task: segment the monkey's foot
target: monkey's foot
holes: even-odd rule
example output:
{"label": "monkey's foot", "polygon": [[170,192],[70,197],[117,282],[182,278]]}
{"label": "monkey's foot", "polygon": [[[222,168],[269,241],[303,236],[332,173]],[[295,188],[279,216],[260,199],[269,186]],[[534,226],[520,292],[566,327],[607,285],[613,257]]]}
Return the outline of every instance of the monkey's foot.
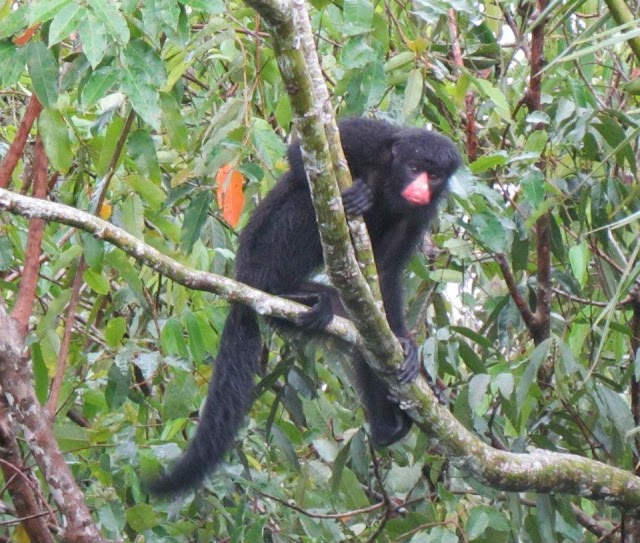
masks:
{"label": "monkey's foot", "polygon": [[342,193],[343,205],[347,216],[351,217],[362,214],[370,209],[373,204],[373,194],[369,186],[361,179],[359,178],[354,180],[353,185]]}
{"label": "monkey's foot", "polygon": [[420,371],[420,364],[417,346],[412,339],[401,337],[397,337],[403,349],[404,357],[404,363],[398,372],[398,379],[403,384],[408,384],[416,379]]}
{"label": "monkey's foot", "polygon": [[313,295],[316,299],[315,303],[310,308],[297,318],[297,324],[305,329],[319,331],[324,330],[333,318],[333,312],[331,302],[331,298],[326,292],[322,292]]}

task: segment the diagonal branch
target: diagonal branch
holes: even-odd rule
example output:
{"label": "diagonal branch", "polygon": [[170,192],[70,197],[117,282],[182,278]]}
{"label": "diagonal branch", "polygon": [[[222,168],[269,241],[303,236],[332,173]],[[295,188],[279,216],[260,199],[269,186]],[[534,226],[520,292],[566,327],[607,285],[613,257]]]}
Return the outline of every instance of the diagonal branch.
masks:
{"label": "diagonal branch", "polygon": [[[458,422],[448,410],[439,405],[426,381],[419,379],[399,396],[411,410],[411,415],[428,437],[437,452],[449,458],[452,463],[478,480],[494,488],[514,492],[527,491],[568,493],[594,499],[604,499],[631,512],[640,510],[640,478],[626,471],[587,458],[537,449],[529,453],[518,454],[493,449]],[[189,268],[175,261],[115,226],[92,215],[63,205],[30,198],[0,188],[0,210],[31,218],[36,217],[76,227],[117,246],[144,264],[189,288],[217,293],[229,300],[247,304],[259,313],[293,320],[308,308],[262,292],[227,278]],[[327,332],[361,348],[355,328],[345,319],[334,318]]]}

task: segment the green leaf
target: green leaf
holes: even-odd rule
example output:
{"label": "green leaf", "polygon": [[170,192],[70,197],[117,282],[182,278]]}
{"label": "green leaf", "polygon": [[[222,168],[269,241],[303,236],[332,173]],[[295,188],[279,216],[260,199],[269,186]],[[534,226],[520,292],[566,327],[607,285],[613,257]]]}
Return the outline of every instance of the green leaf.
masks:
{"label": "green leaf", "polygon": [[364,33],[372,30],[373,16],[373,4],[367,0],[344,0],[343,5],[343,25],[341,29],[344,34],[348,36]]}
{"label": "green leaf", "polygon": [[176,372],[171,380],[167,384],[163,398],[162,407],[162,417],[165,419],[177,419],[189,416],[194,406],[194,399],[197,398],[197,387],[193,378],[188,372]]}
{"label": "green leaf", "polygon": [[[173,148],[181,152],[187,151],[188,147],[188,137],[187,128],[181,113],[179,104],[173,96],[167,93],[160,93],[162,112],[162,124],[166,131],[171,145]],[[283,99],[279,102],[288,102]]]}
{"label": "green leaf", "polygon": [[109,292],[109,283],[107,279],[99,273],[91,269],[86,269],[83,275],[83,278],[89,287],[97,293],[103,295],[107,295]]}
{"label": "green leaf", "polygon": [[208,217],[209,210],[213,199],[213,195],[211,190],[206,190],[200,192],[193,198],[185,212],[181,238],[183,250],[188,253],[192,251],[194,243],[200,238],[203,227]]}
{"label": "green leaf", "polygon": [[95,14],[97,19],[101,21],[110,36],[121,44],[125,44],[129,41],[130,33],[125,19],[114,3],[109,0],[87,0],[89,5]]}
{"label": "green leaf", "polygon": [[79,4],[72,3],[67,5],[61,10],[57,14],[53,19],[49,28],[48,39],[49,46],[55,45],[67,37],[73,32],[77,30],[78,23],[87,16],[87,9]]}
{"label": "green leaf", "polygon": [[409,117],[418,107],[421,101],[423,90],[423,80],[422,73],[419,69],[414,69],[410,72],[405,91],[402,111],[405,118]]}
{"label": "green leaf", "polygon": [[99,100],[105,97],[110,90],[112,90],[118,80],[118,75],[116,70],[110,66],[104,66],[92,72],[82,88],[81,97],[81,102],[84,109],[89,109]]}
{"label": "green leaf", "polygon": [[175,31],[177,30],[179,16],[180,14],[180,9],[177,0],[154,0],[154,5],[156,13],[156,17],[163,22],[170,28]]}
{"label": "green leaf", "polygon": [[123,405],[128,395],[130,382],[128,374],[121,371],[116,364],[112,364],[109,370],[108,377],[108,381],[105,390],[105,399],[110,410],[114,410]]}
{"label": "green leaf", "polygon": [[469,167],[474,174],[480,174],[491,169],[505,165],[509,159],[508,155],[503,151],[498,151],[479,158],[469,165]]}
{"label": "green leaf", "polygon": [[122,206],[122,216],[124,228],[131,234],[135,236],[139,239],[143,239],[144,225],[144,207],[140,198],[137,194],[132,194],[126,198]]}
{"label": "green leaf", "polygon": [[48,21],[55,17],[65,6],[71,2],[71,0],[39,0],[31,4],[27,16],[28,22],[28,26],[33,26],[39,23]]}
{"label": "green leaf", "polygon": [[155,211],[159,211],[166,199],[166,195],[159,185],[149,181],[149,179],[133,174],[126,177],[127,182],[143,199],[145,204]]}
{"label": "green leaf", "polygon": [[162,329],[160,338],[162,346],[164,352],[170,355],[179,356],[183,358],[188,358],[188,351],[184,337],[184,333],[180,324],[175,318],[168,318]]}
{"label": "green leaf", "polygon": [[569,259],[572,272],[579,284],[581,288],[585,287],[588,277],[588,267],[590,263],[590,253],[586,241],[582,240],[579,244],[572,246],[569,250]]}
{"label": "green leaf", "polygon": [[144,129],[140,129],[131,133],[127,140],[127,146],[131,157],[135,163],[141,176],[148,177],[152,183],[159,183],[161,179],[161,172],[157,157],[155,144],[148,131]]}
{"label": "green leaf", "polygon": [[204,360],[207,353],[204,345],[204,341],[198,317],[191,312],[186,314],[186,326],[188,334],[189,347],[192,359],[198,363],[202,363]]}
{"label": "green leaf", "polygon": [[89,10],[86,17],[80,23],[78,27],[78,31],[80,39],[83,45],[83,51],[92,67],[95,68],[99,65],[107,51],[107,29],[103,22],[99,19],[93,11]]}
{"label": "green leaf", "polygon": [[17,10],[12,10],[7,14],[1,17],[0,18],[0,39],[3,39],[11,37],[20,32],[27,27],[27,14],[34,4],[23,4]]}
{"label": "green leaf", "polygon": [[131,102],[132,106],[137,114],[141,116],[143,120],[156,130],[160,130],[160,99],[158,87],[144,81],[145,74],[134,71],[127,66],[123,66],[121,76],[122,90]]}
{"label": "green leaf", "polygon": [[54,169],[62,173],[66,173],[70,168],[73,163],[74,155],[72,151],[68,128],[61,114],[58,110],[50,109],[44,109],[39,118],[38,123],[46,153]]}
{"label": "green leaf", "polygon": [[105,339],[108,346],[112,348],[119,347],[126,332],[126,320],[122,317],[108,319],[105,329]]}
{"label": "green leaf", "polygon": [[152,47],[142,40],[134,40],[125,47],[122,54],[122,61],[126,68],[144,78],[144,82],[153,84],[157,86],[161,86],[165,84],[167,80],[167,74],[165,64],[158,54]]}
{"label": "green leaf", "polygon": [[25,69],[28,48],[24,47],[19,48],[9,41],[0,41],[0,89],[4,89],[12,86],[18,81]]}
{"label": "green leaf", "polygon": [[51,108],[55,107],[58,96],[58,67],[53,52],[46,47],[44,43],[37,41],[33,41],[28,46],[27,66],[32,82],[35,93],[42,104],[46,108]]}
{"label": "green leaf", "polygon": [[488,98],[492,101],[495,106],[494,110],[499,114],[502,119],[510,120],[511,118],[509,103],[502,91],[491,83],[490,81],[482,79],[474,79],[475,84],[480,91]]}
{"label": "green leaf", "polygon": [[141,503],[142,504],[137,504],[127,509],[125,514],[127,522],[132,529],[137,533],[141,533],[151,529],[159,523],[159,519],[156,515],[153,507],[149,504]]}

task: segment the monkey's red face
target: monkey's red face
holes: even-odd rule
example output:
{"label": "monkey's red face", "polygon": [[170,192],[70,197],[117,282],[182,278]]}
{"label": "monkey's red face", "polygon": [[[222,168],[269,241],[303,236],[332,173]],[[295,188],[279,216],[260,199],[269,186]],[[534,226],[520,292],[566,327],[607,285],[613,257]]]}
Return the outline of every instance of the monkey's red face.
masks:
{"label": "monkey's red face", "polygon": [[429,178],[427,172],[422,172],[408,185],[403,190],[401,194],[408,202],[414,205],[419,206],[428,204],[431,200],[431,193],[429,185]]}

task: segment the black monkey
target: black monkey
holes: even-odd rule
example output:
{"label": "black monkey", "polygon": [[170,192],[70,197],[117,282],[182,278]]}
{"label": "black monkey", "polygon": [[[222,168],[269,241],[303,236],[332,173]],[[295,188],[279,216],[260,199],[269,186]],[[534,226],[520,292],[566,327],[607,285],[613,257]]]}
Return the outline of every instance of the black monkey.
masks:
{"label": "black monkey", "polygon": [[[400,338],[405,354],[405,363],[398,376],[405,382],[413,381],[419,370],[417,349],[404,322],[401,271],[437,210],[437,204],[446,192],[448,180],[460,165],[459,154],[449,139],[434,132],[420,129],[402,129],[386,122],[368,119],[350,119],[339,123],[341,142],[355,184],[343,193],[344,210],[351,215],[363,213],[372,242],[387,319],[392,330]],[[323,264],[323,259],[316,219],[303,166],[300,146],[296,141],[288,149],[290,168],[256,209],[240,236],[236,262],[236,279],[264,291],[296,299],[311,300],[312,307],[300,320],[299,325],[312,329],[322,329],[332,318],[333,289],[307,282],[308,277]],[[220,463],[249,409],[252,400],[254,372],[261,352],[261,339],[256,314],[242,304],[232,304],[221,338],[213,376],[199,426],[185,453],[167,474],[150,484],[150,490],[157,494],[174,494],[195,486]],[[411,421],[404,411],[390,399],[387,385],[374,374],[359,353],[353,358],[360,390],[367,411],[373,445],[388,445],[402,438],[410,428]]]}

